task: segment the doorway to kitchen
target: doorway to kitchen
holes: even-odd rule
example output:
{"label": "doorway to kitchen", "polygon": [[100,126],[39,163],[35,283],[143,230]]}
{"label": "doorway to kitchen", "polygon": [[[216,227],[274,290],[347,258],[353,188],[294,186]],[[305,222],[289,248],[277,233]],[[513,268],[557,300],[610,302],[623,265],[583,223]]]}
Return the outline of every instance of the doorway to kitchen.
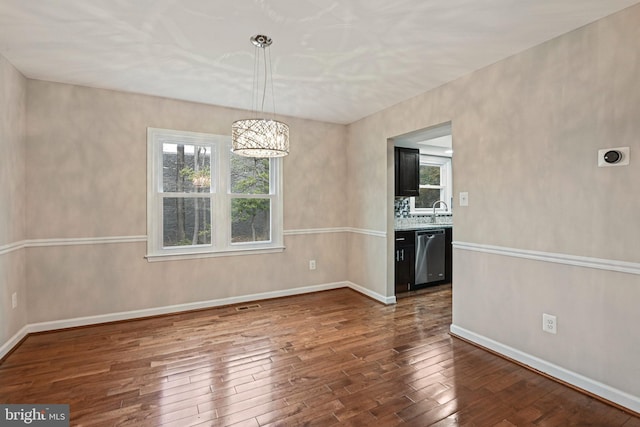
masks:
{"label": "doorway to kitchen", "polygon": [[396,298],[422,289],[451,283],[452,277],[453,191],[453,147],[451,122],[416,131],[393,138],[394,166],[393,231],[393,246],[394,290]]}

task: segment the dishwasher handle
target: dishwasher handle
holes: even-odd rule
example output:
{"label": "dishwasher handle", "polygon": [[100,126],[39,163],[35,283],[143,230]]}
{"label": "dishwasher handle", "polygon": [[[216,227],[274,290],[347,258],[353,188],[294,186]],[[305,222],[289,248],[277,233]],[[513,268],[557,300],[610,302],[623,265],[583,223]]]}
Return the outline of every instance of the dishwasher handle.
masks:
{"label": "dishwasher handle", "polygon": [[433,229],[435,230],[421,231],[416,232],[416,236],[425,236],[428,238],[432,238],[436,235],[440,235],[445,233],[445,229]]}

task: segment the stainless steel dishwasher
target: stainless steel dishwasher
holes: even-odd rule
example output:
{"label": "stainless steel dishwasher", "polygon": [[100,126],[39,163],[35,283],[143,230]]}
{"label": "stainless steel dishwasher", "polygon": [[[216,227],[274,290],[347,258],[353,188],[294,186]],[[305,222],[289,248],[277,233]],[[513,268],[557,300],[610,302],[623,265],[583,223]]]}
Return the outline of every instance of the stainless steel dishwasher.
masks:
{"label": "stainless steel dishwasher", "polygon": [[433,229],[429,230],[422,230],[416,231],[415,246],[415,285],[417,286],[445,279],[445,250],[446,244],[445,233],[445,229]]}

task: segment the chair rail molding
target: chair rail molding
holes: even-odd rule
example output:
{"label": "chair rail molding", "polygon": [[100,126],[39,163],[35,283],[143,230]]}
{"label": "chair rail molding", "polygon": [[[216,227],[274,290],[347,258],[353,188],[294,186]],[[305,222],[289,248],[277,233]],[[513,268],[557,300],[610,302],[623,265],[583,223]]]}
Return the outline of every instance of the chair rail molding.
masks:
{"label": "chair rail molding", "polygon": [[640,275],[640,263],[596,258],[548,252],[518,249],[498,246],[454,241],[452,244],[454,249],[479,252],[533,260],[597,269]]}

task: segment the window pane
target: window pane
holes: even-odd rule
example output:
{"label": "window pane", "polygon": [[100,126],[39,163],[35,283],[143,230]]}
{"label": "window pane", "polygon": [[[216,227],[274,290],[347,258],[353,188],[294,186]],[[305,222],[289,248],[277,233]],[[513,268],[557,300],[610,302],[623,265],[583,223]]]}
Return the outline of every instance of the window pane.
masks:
{"label": "window pane", "polygon": [[441,185],[440,177],[440,173],[441,169],[440,166],[422,165],[420,167],[420,185]]}
{"label": "window pane", "polygon": [[211,185],[211,147],[186,144],[179,144],[163,143],[163,173],[162,171],[163,192],[209,192]]}
{"label": "window pane", "polygon": [[[429,189],[421,188],[419,196],[415,198],[415,208],[419,209],[423,208],[427,208],[432,209],[433,203],[441,199],[441,189]],[[437,208],[441,208],[441,205],[438,205]]]}
{"label": "window pane", "polygon": [[231,207],[232,211],[232,243],[267,241],[271,240],[270,231],[270,199],[264,198],[233,198]]}
{"label": "window pane", "polygon": [[190,245],[207,245],[211,244],[211,219],[210,198],[163,198],[163,246],[166,247]]}
{"label": "window pane", "polygon": [[232,153],[231,158],[230,179],[231,177],[231,192],[235,194],[269,194],[269,159],[263,158],[252,158],[240,156]]}

